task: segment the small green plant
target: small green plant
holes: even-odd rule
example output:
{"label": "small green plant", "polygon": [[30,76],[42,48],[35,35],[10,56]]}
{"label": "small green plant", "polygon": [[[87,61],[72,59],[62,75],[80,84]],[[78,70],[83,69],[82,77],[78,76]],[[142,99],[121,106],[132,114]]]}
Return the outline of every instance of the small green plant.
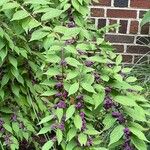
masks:
{"label": "small green plant", "polygon": [[10,148],[12,150],[26,148],[26,149],[47,150],[51,149],[68,150],[79,150],[83,149],[88,150],[130,150],[135,149],[142,150],[146,150],[148,141],[144,133],[147,129],[141,125],[148,122],[147,118],[150,114],[147,110],[150,106],[148,101],[139,93],[143,88],[134,84],[136,78],[132,76],[127,77],[126,73],[130,72],[131,68],[123,68],[121,64],[122,60],[121,55],[116,55],[110,43],[104,40],[104,35],[107,31],[115,28],[115,25],[110,26],[97,30],[87,18],[89,11],[88,7],[92,0],[57,0],[53,1],[47,0],[0,0],[1,13],[1,24],[0,33],[1,51],[0,55],[1,59],[2,74],[1,87],[1,105],[0,136],[0,144],[2,149]]}

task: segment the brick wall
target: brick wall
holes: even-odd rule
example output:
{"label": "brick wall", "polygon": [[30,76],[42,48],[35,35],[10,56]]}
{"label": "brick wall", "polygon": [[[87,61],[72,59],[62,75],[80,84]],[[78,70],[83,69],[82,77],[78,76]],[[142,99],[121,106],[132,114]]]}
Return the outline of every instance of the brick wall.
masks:
{"label": "brick wall", "polygon": [[147,24],[142,27],[140,27],[140,23],[141,19],[146,11],[150,9],[150,0],[99,0],[99,3],[94,3],[93,1],[93,5],[90,7],[91,11],[91,18],[93,18],[98,29],[99,28],[103,27],[106,25],[117,23],[121,25],[116,31],[110,31],[110,32],[106,34],[106,40],[110,41],[114,46],[115,49],[116,47],[117,52],[122,54],[123,55],[123,59],[125,63],[131,63],[133,64],[137,62],[137,61],[140,62],[139,59],[142,58],[141,61],[148,60],[150,60],[149,56],[147,55],[148,51],[150,56],[150,48],[146,45],[150,44],[150,25],[148,24]]}

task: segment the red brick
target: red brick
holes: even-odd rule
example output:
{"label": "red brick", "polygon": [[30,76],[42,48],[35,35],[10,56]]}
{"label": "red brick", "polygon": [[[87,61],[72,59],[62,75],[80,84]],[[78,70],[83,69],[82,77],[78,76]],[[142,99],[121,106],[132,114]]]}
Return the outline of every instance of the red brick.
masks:
{"label": "red brick", "polygon": [[121,33],[126,34],[127,30],[128,21],[126,20],[120,20],[120,22],[119,33]]}
{"label": "red brick", "polygon": [[138,33],[138,29],[139,23],[138,21],[131,21],[130,28],[130,34],[137,34]]}
{"label": "red brick", "polygon": [[106,6],[111,6],[111,0],[99,0],[99,2],[97,3],[93,2],[93,5],[97,5]]}
{"label": "red brick", "polygon": [[114,43],[133,43],[134,41],[134,36],[120,35],[115,35],[107,34],[105,37],[107,41]]}
{"label": "red brick", "polygon": [[137,11],[135,10],[128,10],[114,9],[108,9],[107,12],[107,17],[120,18],[136,18],[137,16]]}
{"label": "red brick", "polygon": [[98,28],[102,28],[106,26],[106,19],[99,19],[98,22]]}
{"label": "red brick", "polygon": [[124,51],[124,45],[113,45],[113,46],[116,50],[116,52],[121,53],[125,52]]}
{"label": "red brick", "polygon": [[150,48],[146,46],[127,46],[127,48],[126,52],[128,53],[141,54],[145,54],[149,52],[150,52]]}
{"label": "red brick", "polygon": [[96,8],[92,8],[91,11],[91,16],[94,17],[104,17],[104,9]]}
{"label": "red brick", "polygon": [[144,8],[149,9],[150,7],[150,0],[131,0],[131,7],[140,8]]}
{"label": "red brick", "polygon": [[131,55],[122,55],[123,59],[123,62],[126,63],[132,63],[133,56]]}

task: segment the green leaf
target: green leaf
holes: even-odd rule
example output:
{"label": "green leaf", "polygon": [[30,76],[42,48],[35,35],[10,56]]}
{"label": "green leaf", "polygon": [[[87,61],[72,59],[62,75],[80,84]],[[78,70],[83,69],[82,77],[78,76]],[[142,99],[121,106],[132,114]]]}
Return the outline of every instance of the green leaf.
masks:
{"label": "green leaf", "polygon": [[44,127],[39,131],[37,135],[45,134],[46,133],[50,131],[50,126],[45,126],[47,127]]}
{"label": "green leaf", "polygon": [[116,59],[116,65],[119,65],[122,61],[122,55],[118,55]]}
{"label": "green leaf", "polygon": [[150,11],[148,11],[144,16],[142,20],[141,25],[142,26],[147,23],[150,22]]}
{"label": "green leaf", "polygon": [[101,133],[99,132],[93,128],[92,130],[91,128],[86,130],[85,129],[84,133],[90,135],[99,135]]}
{"label": "green leaf", "polygon": [[133,136],[131,142],[132,140],[132,142],[137,149],[140,150],[147,150],[147,146],[145,142],[138,138]]}
{"label": "green leaf", "polygon": [[19,124],[16,122],[12,122],[12,128],[14,132],[18,135],[19,131]]}
{"label": "green leaf", "polygon": [[55,113],[58,118],[58,119],[60,123],[63,116],[63,109],[57,108],[57,109]]}
{"label": "green leaf", "polygon": [[64,150],[73,150],[77,145],[75,141],[73,140],[71,141],[66,145],[66,149]]}
{"label": "green leaf", "polygon": [[79,73],[76,71],[71,70],[67,75],[66,80],[69,80],[74,78],[77,77]]}
{"label": "green leaf", "polygon": [[5,95],[4,91],[5,90],[0,89],[0,96],[3,100]]}
{"label": "green leaf", "polygon": [[123,81],[123,77],[119,74],[115,73],[117,74],[114,74],[114,78],[119,81],[122,82]]}
{"label": "green leaf", "polygon": [[42,5],[51,4],[51,3],[45,0],[27,0],[23,3],[28,4],[38,4]]}
{"label": "green leaf", "polygon": [[18,97],[19,97],[20,89],[18,86],[14,85],[12,85],[12,92]]}
{"label": "green leaf", "polygon": [[9,56],[9,61],[15,68],[17,71],[17,66],[18,64],[17,59],[12,56]]}
{"label": "green leaf", "polygon": [[143,132],[142,132],[137,128],[133,127],[129,127],[130,131],[140,139],[145,141],[148,142],[149,142],[145,136]]}
{"label": "green leaf", "polygon": [[66,60],[67,64],[71,65],[69,66],[78,67],[80,65],[81,65],[79,61],[71,57],[68,57],[64,60]]}
{"label": "green leaf", "polygon": [[86,83],[82,83],[81,85],[83,88],[84,89],[89,92],[94,93],[96,93],[94,89],[90,84]]}
{"label": "green leaf", "polygon": [[12,21],[16,20],[20,20],[25,18],[29,16],[29,13],[28,12],[23,10],[18,10],[20,11],[15,12],[13,16]]}
{"label": "green leaf", "polygon": [[6,57],[7,55],[7,50],[6,49],[2,49],[0,52],[0,57],[3,62]]}
{"label": "green leaf", "polygon": [[104,100],[105,96],[105,92],[104,91],[97,94],[95,94],[94,93],[93,98],[95,105],[95,110],[101,103],[102,105],[102,103]]}
{"label": "green leaf", "polygon": [[60,72],[58,68],[51,68],[45,73],[43,73],[49,76],[50,77],[55,76],[60,74]]}
{"label": "green leaf", "polygon": [[39,40],[45,37],[50,33],[43,30],[37,30],[33,32],[31,37],[30,41]]}
{"label": "green leaf", "polygon": [[115,101],[123,105],[128,106],[137,106],[136,102],[134,100],[127,96],[116,96],[115,98],[114,96],[114,101]]}
{"label": "green leaf", "polygon": [[76,128],[72,128],[68,131],[67,136],[67,140],[70,141],[74,138],[72,137],[75,137],[77,133],[77,132]]}
{"label": "green leaf", "polygon": [[65,31],[67,32],[64,32],[64,37],[62,38],[64,38],[67,39],[65,38],[69,39],[71,37],[76,37],[80,32],[80,28],[76,27],[72,28],[70,28]]}
{"label": "green leaf", "polygon": [[122,71],[122,73],[128,73],[133,69],[131,68],[123,68]]}
{"label": "green leaf", "polygon": [[2,78],[1,83],[1,87],[5,86],[8,82],[9,81],[9,77],[8,74],[5,74]]}
{"label": "green leaf", "polygon": [[3,126],[6,130],[13,134],[13,132],[11,126],[5,123]]}
{"label": "green leaf", "polygon": [[134,82],[138,79],[135,77],[128,77],[126,80],[126,82],[131,83],[129,82]]}
{"label": "green leaf", "polygon": [[83,134],[85,133],[80,133],[78,136],[78,140],[81,146],[85,146],[87,142],[87,135]]}
{"label": "green leaf", "polygon": [[69,95],[71,95],[77,92],[79,88],[79,83],[75,83],[71,85],[69,89]]}
{"label": "green leaf", "polygon": [[98,38],[97,41],[98,46],[99,45],[103,43],[104,42],[104,38]]}
{"label": "green leaf", "polygon": [[50,150],[52,147],[54,143],[51,141],[46,142],[43,146],[42,149],[43,150]]}
{"label": "green leaf", "polygon": [[133,120],[140,121],[144,121],[142,122],[146,121],[145,113],[143,113],[140,109],[130,108],[126,107],[128,108],[125,108],[126,115],[127,113],[131,118],[132,116]]}
{"label": "green leaf", "polygon": [[75,115],[74,120],[75,127],[80,130],[81,130],[82,126],[82,117],[81,119],[80,115],[76,114],[78,115]]}
{"label": "green leaf", "polygon": [[66,121],[70,118],[72,117],[75,112],[75,105],[72,105],[67,109],[66,114]]}
{"label": "green leaf", "polygon": [[49,11],[44,14],[41,19],[43,21],[44,21],[57,17],[59,17],[62,13],[64,11],[56,9],[52,8],[49,8]]}
{"label": "green leaf", "polygon": [[110,139],[109,146],[114,143],[120,140],[124,133],[123,131],[124,127],[121,125],[117,125],[119,126],[115,127],[113,131],[112,131],[110,135]]}
{"label": "green leaf", "polygon": [[49,122],[49,121],[53,119],[54,116],[52,115],[48,116],[47,116],[41,120],[38,124],[38,125]]}
{"label": "green leaf", "polygon": [[5,4],[4,4],[2,8],[2,10],[14,9],[15,8],[19,7],[19,4],[15,2],[10,2]]}
{"label": "green leaf", "polygon": [[58,144],[59,146],[63,138],[63,134],[61,130],[59,129],[58,128],[56,132],[57,142],[58,140]]}
{"label": "green leaf", "polygon": [[40,95],[43,96],[52,96],[56,94],[58,92],[54,90],[51,90],[47,91]]}
{"label": "green leaf", "polygon": [[76,10],[80,13],[81,13],[80,10],[80,5],[78,1],[76,0],[72,0],[74,1],[71,1],[73,6],[75,9]]}
{"label": "green leaf", "polygon": [[68,52],[74,54],[78,54],[78,53],[75,47],[71,45],[67,45],[65,48],[67,53]]}

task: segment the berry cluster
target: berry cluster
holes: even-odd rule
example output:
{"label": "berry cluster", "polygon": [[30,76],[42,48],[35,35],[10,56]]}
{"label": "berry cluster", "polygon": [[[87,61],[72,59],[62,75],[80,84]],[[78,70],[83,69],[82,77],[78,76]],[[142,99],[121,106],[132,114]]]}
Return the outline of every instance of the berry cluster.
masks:
{"label": "berry cluster", "polygon": [[125,141],[123,145],[124,150],[133,150],[133,148],[132,148],[130,143],[131,141],[131,133],[129,129],[130,128],[125,128],[124,131]]}
{"label": "berry cluster", "polygon": [[87,142],[86,146],[88,146],[89,147],[93,145],[93,140],[91,136],[89,136]]}
{"label": "berry cluster", "polygon": [[[118,111],[113,111],[112,113],[112,117],[116,118],[116,119],[119,123],[120,124],[124,124],[126,122],[126,118],[124,116],[118,109],[118,104],[115,104],[113,101],[109,96],[110,92],[111,94],[112,89],[110,87],[106,87],[105,89],[106,97],[104,103],[104,107],[107,112],[109,109],[117,110]],[[126,150],[133,150],[133,149],[130,144],[131,140],[131,133],[129,129],[130,128],[126,128],[124,129],[125,141],[123,145],[123,149]]]}
{"label": "berry cluster", "polygon": [[83,108],[84,107],[83,100],[83,95],[78,95],[76,98],[77,102],[78,101],[76,105],[76,108],[79,109]]}
{"label": "berry cluster", "polygon": [[125,118],[122,113],[118,112],[112,112],[112,116],[117,119],[117,120],[120,124],[125,123]]}
{"label": "berry cluster", "polygon": [[82,128],[81,128],[83,132],[86,128],[86,126],[85,113],[83,112],[81,112],[80,115],[82,119]]}
{"label": "berry cluster", "polygon": [[104,107],[107,111],[108,110],[114,106],[114,104],[111,98],[110,97],[106,97],[104,103]]}

